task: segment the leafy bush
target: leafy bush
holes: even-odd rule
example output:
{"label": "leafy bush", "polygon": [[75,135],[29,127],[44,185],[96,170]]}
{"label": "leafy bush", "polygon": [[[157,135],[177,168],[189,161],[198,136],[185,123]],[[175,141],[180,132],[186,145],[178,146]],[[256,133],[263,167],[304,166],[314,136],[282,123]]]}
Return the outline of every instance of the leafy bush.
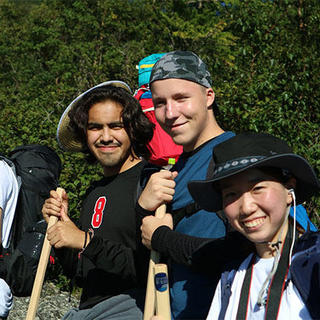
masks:
{"label": "leafy bush", "polygon": [[[319,177],[320,169],[320,114],[319,110],[320,64],[319,46],[320,2],[315,0],[301,1],[234,0],[226,2],[210,0],[170,0],[166,1],[122,0],[70,0],[16,1],[0,0],[0,82],[0,132],[1,136],[0,151],[6,152],[21,144],[40,143],[49,145],[58,152],[63,162],[61,184],[68,192],[70,199],[70,212],[72,217],[77,217],[83,196],[91,181],[102,175],[99,166],[88,166],[81,155],[62,152],[58,147],[55,136],[59,118],[69,103],[80,93],[98,83],[112,79],[125,80],[133,89],[137,89],[138,77],[136,66],[141,58],[153,53],[179,49],[196,51],[207,63],[212,75],[219,108],[218,118],[225,128],[239,132],[247,130],[264,131],[286,139],[295,151],[306,157],[314,167]],[[317,213],[320,206],[320,199],[314,199],[308,206],[309,212]],[[320,223],[319,215],[315,214],[312,219],[319,227]]]}

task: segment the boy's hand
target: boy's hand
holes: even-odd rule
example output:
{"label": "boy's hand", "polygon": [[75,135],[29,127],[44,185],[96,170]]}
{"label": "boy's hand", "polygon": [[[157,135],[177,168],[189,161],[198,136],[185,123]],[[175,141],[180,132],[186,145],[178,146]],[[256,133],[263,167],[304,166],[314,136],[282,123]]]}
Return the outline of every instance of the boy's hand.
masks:
{"label": "boy's hand", "polygon": [[165,214],[163,218],[158,218],[151,215],[144,218],[143,218],[141,227],[140,228],[141,230],[142,242],[148,249],[152,249],[151,246],[151,242],[152,236],[155,230],[161,226],[167,226],[171,229],[173,229],[173,222],[172,215],[170,214]]}
{"label": "boy's hand", "polygon": [[44,204],[42,208],[42,213],[43,217],[46,221],[48,223],[51,215],[57,216],[60,220],[61,217],[62,212],[63,213],[68,216],[68,198],[67,193],[63,189],[62,196],[62,200],[56,191],[51,189],[50,194],[50,198],[46,199]]}
{"label": "boy's hand", "polygon": [[178,174],[176,171],[172,172],[167,170],[162,170],[153,174],[150,178],[146,186],[140,196],[138,202],[141,207],[149,211],[155,211],[161,204],[171,202],[173,198],[175,191],[175,186],[176,184],[174,180]]}

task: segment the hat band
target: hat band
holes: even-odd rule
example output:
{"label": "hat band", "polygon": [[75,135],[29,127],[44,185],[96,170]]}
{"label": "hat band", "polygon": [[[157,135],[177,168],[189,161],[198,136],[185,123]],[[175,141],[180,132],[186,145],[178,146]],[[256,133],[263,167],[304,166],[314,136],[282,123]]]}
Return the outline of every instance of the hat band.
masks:
{"label": "hat band", "polygon": [[219,175],[225,171],[232,169],[233,170],[242,168],[248,166],[249,164],[253,164],[261,160],[266,158],[266,156],[251,156],[249,157],[245,157],[233,159],[229,161],[223,163],[216,168],[213,174],[213,178],[216,174],[220,174]]}

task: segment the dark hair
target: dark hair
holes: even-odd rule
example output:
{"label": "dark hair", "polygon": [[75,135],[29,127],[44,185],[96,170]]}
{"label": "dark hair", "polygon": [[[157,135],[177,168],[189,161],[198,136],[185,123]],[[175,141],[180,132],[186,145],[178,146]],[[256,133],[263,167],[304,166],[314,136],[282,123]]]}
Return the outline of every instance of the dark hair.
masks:
{"label": "dark hair", "polygon": [[87,146],[87,142],[86,133],[88,121],[88,116],[89,110],[94,104],[108,100],[111,100],[121,105],[123,109],[121,113],[124,127],[129,137],[131,144],[131,155],[149,159],[150,155],[150,151],[147,145],[150,141],[152,139],[154,126],[148,119],[143,112],[139,103],[129,92],[122,88],[109,85],[97,87],[86,94],[72,107],[68,114],[70,119],[70,127],[76,135],[76,136],[85,148],[84,153],[86,153],[90,156],[87,159],[90,163],[96,160]]}
{"label": "dark hair", "polygon": [[[282,185],[286,187],[286,185],[291,178],[294,177],[291,173],[283,169],[275,167],[261,166],[262,167],[260,167],[258,166],[253,168],[256,169],[263,171],[266,174],[272,177],[278,182],[282,184]],[[213,185],[216,190],[216,191],[221,192],[221,180],[218,181],[213,184]]]}

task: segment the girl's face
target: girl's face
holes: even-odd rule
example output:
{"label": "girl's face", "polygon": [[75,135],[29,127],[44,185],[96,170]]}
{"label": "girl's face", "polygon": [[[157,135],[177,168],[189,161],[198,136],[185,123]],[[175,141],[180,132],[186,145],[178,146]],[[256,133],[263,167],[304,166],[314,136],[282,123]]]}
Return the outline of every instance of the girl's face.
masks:
{"label": "girl's face", "polygon": [[292,201],[292,196],[288,192],[284,185],[273,177],[262,170],[253,168],[221,181],[221,186],[224,211],[232,226],[238,231],[245,235],[248,239],[256,244],[263,242],[274,242],[278,241],[278,236],[286,216],[287,210]]}

